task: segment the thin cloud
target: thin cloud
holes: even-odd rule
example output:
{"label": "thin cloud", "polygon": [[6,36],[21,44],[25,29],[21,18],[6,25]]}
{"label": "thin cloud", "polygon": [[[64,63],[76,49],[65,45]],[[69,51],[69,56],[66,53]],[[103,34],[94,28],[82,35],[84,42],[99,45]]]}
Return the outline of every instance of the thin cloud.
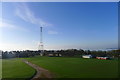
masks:
{"label": "thin cloud", "polygon": [[16,43],[18,44],[14,43],[0,43],[0,46],[3,46],[1,47],[0,48],[0,50],[5,51],[19,50],[37,50],[37,47],[33,46],[35,45],[29,44],[24,44]]}
{"label": "thin cloud", "polygon": [[58,32],[56,31],[48,31],[48,34],[58,34]]}
{"label": "thin cloud", "polygon": [[0,22],[0,28],[6,28],[4,27],[9,28],[16,28],[16,26],[14,25],[2,22],[1,24]]}
{"label": "thin cloud", "polygon": [[36,45],[39,45],[41,43],[39,41],[33,40],[32,39],[32,43]]}
{"label": "thin cloud", "polygon": [[2,21],[0,21],[0,28],[7,28],[14,29],[22,31],[28,32],[28,30],[19,26],[12,24]]}
{"label": "thin cloud", "polygon": [[35,17],[35,15],[30,9],[27,5],[28,4],[22,3],[20,3],[16,5],[16,9],[15,12],[16,16],[17,16],[23,20],[30,23],[38,25],[44,27],[50,26],[53,24],[50,24],[44,21],[40,18]]}

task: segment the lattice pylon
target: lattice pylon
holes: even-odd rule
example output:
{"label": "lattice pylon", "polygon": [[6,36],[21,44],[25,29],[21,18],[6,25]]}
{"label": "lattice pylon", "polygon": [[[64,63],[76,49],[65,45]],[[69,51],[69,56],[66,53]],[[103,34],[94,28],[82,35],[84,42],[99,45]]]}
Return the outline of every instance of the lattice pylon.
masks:
{"label": "lattice pylon", "polygon": [[40,55],[43,56],[44,48],[42,47],[44,47],[42,39],[42,27],[40,27],[40,41],[38,49],[39,50],[41,51]]}

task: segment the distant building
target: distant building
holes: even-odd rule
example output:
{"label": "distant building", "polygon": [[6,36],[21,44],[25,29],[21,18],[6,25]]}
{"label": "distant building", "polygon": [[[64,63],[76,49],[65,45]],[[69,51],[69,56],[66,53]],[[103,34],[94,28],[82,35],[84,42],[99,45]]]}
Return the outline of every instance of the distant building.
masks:
{"label": "distant building", "polygon": [[108,57],[96,57],[97,59],[101,59],[106,60],[111,58]]}
{"label": "distant building", "polygon": [[51,57],[60,57],[63,56],[59,53],[48,53],[48,56]]}
{"label": "distant building", "polygon": [[2,51],[0,49],[0,59],[2,59]]}
{"label": "distant building", "polygon": [[43,53],[40,53],[40,56],[43,56]]}
{"label": "distant building", "polygon": [[91,55],[83,55],[82,58],[93,58],[93,56]]}

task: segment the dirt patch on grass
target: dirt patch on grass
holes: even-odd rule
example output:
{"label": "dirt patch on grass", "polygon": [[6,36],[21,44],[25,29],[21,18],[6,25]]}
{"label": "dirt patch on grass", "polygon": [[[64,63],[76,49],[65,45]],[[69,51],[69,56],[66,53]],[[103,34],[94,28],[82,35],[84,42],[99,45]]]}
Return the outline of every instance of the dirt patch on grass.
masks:
{"label": "dirt patch on grass", "polygon": [[23,62],[24,62],[35,69],[36,71],[36,73],[31,80],[34,80],[44,78],[53,78],[54,75],[52,73],[45,69],[41,67],[30,62],[26,60],[23,60]]}

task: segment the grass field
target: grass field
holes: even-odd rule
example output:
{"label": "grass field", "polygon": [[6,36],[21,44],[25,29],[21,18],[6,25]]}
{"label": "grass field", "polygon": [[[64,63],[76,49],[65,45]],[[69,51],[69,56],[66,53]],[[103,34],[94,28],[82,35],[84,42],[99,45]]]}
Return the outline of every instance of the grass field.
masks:
{"label": "grass field", "polygon": [[46,69],[47,69],[55,74],[56,74],[56,78],[117,78],[118,76],[118,61],[116,60],[104,60],[90,59],[74,58],[57,57],[34,57],[32,58],[27,58],[29,61],[42,67]]}
{"label": "grass field", "polygon": [[[38,57],[27,58],[23,58],[28,60],[29,60],[29,61],[42,67],[49,70],[50,71],[55,74],[56,77],[54,78],[117,78],[118,76],[118,61],[116,60],[105,60],[89,59],[76,58],[62,57],[42,57],[36,56]],[[5,78],[30,78],[35,72],[35,70],[34,69],[30,67],[26,64],[21,61],[21,59],[3,59],[2,64],[2,77]]]}
{"label": "grass field", "polygon": [[30,67],[26,64],[21,61],[21,59],[5,59],[3,60],[2,61],[2,78],[30,78],[35,72],[35,70],[34,69]]}

